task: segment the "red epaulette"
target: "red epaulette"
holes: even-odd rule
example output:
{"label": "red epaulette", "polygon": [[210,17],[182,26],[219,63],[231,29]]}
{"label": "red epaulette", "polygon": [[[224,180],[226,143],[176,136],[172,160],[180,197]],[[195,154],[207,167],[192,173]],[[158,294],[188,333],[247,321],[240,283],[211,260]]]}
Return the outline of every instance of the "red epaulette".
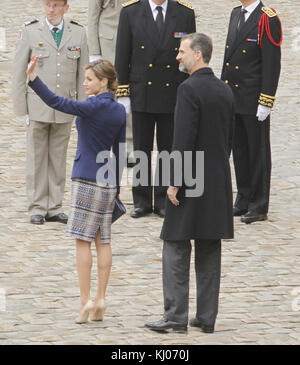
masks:
{"label": "red epaulette", "polygon": [[[273,8],[263,7],[262,6],[262,10],[264,13],[261,18],[259,22],[258,29],[258,41],[261,48],[262,48],[262,42],[264,31],[267,35],[272,44],[276,46],[280,47],[282,43],[282,25],[280,20],[276,12]],[[275,42],[272,36],[270,29],[269,18],[275,17],[275,15],[278,19],[280,24],[281,32],[281,37],[279,43]]]}

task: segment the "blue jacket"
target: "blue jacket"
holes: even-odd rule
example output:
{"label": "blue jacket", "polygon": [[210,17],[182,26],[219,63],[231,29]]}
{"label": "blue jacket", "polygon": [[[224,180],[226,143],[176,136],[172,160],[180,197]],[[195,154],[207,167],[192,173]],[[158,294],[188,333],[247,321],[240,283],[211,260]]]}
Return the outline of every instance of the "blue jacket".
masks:
{"label": "blue jacket", "polygon": [[[114,169],[113,174],[115,178],[113,182],[118,186],[118,193],[123,169],[126,162],[125,150],[126,132],[126,114],[125,109],[122,105],[115,101],[113,93],[106,92],[94,97],[90,97],[85,101],[76,101],[55,95],[38,77],[33,81],[28,84],[48,106],[68,114],[77,115],[76,122],[78,137],[77,149],[72,172],[72,178],[82,178],[94,181],[99,181],[101,174],[97,176],[101,168],[105,170],[107,159],[96,163],[97,155],[101,152],[107,155],[112,148],[116,161],[116,165],[110,165]],[[107,173],[103,175],[107,178]]]}

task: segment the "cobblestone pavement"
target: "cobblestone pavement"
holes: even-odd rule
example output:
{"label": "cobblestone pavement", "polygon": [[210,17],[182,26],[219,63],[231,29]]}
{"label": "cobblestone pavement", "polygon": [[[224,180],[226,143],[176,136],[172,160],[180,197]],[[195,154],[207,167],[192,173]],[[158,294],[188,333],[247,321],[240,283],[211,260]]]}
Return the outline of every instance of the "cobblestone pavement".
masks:
{"label": "cobblestone pavement", "polygon": [[[13,53],[19,27],[24,22],[41,15],[40,0],[1,0],[0,27],[6,29],[6,50],[1,52],[0,73],[0,233],[0,344],[240,344],[300,344],[299,316],[300,312],[299,246],[300,228],[300,119],[299,114],[300,72],[300,29],[298,21],[300,2],[275,0],[265,2],[279,11],[283,24],[284,36],[281,79],[272,120],[272,142],[273,164],[270,211],[268,222],[245,225],[235,219],[235,239],[223,242],[222,274],[219,313],[215,333],[208,335],[191,328],[187,334],[157,334],[143,328],[145,322],[160,317],[163,310],[161,272],[161,243],[159,236],[162,220],[155,216],[133,220],[128,214],[112,227],[113,267],[107,294],[108,307],[104,321],[79,325],[74,323],[79,305],[79,293],[75,263],[75,248],[73,240],[65,237],[65,226],[55,223],[48,223],[42,226],[29,225],[26,211],[25,180],[25,127],[14,119],[10,94],[10,87]],[[231,8],[240,1],[223,0],[214,5],[208,0],[189,0],[196,7],[198,31],[212,35],[214,42],[214,54],[212,64],[216,74],[220,75],[226,32]],[[87,24],[87,0],[72,0],[70,14],[83,24]],[[74,128],[68,152],[68,176],[69,178],[76,145],[76,132]],[[191,287],[190,316],[195,314],[195,281],[192,265],[191,276]],[[129,211],[132,206],[129,184],[121,193]],[[68,209],[70,183],[68,179],[64,203],[66,213]],[[94,264],[93,271],[93,294],[96,287],[96,268]],[[123,182],[130,181],[130,174],[125,174]]]}

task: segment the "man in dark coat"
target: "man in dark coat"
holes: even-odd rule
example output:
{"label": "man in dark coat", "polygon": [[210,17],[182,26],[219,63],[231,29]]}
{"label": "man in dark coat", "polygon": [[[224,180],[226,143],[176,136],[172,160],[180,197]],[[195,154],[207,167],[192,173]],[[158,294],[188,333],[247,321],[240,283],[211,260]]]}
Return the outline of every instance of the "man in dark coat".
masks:
{"label": "man in dark coat", "polygon": [[236,106],[236,116],[233,145],[233,155],[238,193],[235,201],[233,215],[241,217],[242,222],[247,223],[266,220],[268,212],[271,170],[270,125],[270,112],[275,100],[275,95],[279,79],[281,53],[280,49],[282,33],[280,21],[274,10],[265,7],[261,1],[249,0],[241,0],[242,5],[233,9],[231,15],[223,65],[222,78],[231,88],[234,94]]}
{"label": "man in dark coat", "polygon": [[[131,0],[124,4],[120,14],[116,50],[115,66],[118,74],[119,86],[117,96],[124,105],[131,104],[132,114],[133,138],[134,150],[144,152],[148,159],[146,170],[148,177],[146,183],[140,184],[135,177],[139,178],[138,171],[139,163],[133,171],[133,191],[134,210],[130,213],[134,219],[153,212],[152,195],[154,191],[154,212],[160,216],[165,216],[165,202],[167,186],[163,186],[161,180],[153,189],[152,185],[151,158],[153,147],[154,129],[156,125],[156,136],[158,152],[163,151],[170,151],[172,146],[174,107],[175,109],[177,87],[185,79],[185,75],[179,72],[176,60],[181,36],[187,33],[195,32],[195,15],[191,5],[183,1],[163,0]],[[161,167],[155,169],[161,173]]]}
{"label": "man in dark coat", "polygon": [[[195,240],[195,264],[197,287],[197,307],[196,318],[190,321],[191,326],[199,327],[205,332],[213,332],[218,309],[218,304],[221,264],[221,238],[229,239],[233,237],[232,194],[231,178],[229,161],[231,128],[234,116],[234,98],[230,88],[214,76],[212,69],[208,67],[212,51],[212,43],[210,38],[203,34],[194,33],[183,37],[177,58],[180,63],[180,70],[189,73],[190,77],[179,86],[175,111],[174,139],[171,153],[177,151],[184,156],[189,150],[192,155],[192,163],[182,157],[184,171],[174,172],[180,163],[171,164],[171,184],[167,192],[166,214],[160,237],[164,240],[163,251],[163,267],[164,319],[149,323],[145,326],[156,331],[165,331],[169,329],[182,332],[187,330],[189,294],[189,273],[191,250],[190,240]],[[202,176],[204,183],[203,189],[190,186],[188,176],[196,176],[200,164],[203,169]],[[197,161],[197,155],[202,150],[204,154],[204,160]],[[183,182],[176,181],[178,175],[186,176]],[[191,196],[196,190],[203,195]]]}

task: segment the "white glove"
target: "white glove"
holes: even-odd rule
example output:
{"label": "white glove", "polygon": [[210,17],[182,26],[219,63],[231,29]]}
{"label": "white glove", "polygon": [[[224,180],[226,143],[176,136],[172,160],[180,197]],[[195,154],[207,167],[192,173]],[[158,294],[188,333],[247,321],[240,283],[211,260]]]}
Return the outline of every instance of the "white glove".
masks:
{"label": "white glove", "polygon": [[28,114],[26,115],[16,117],[16,119],[17,121],[27,125],[31,124],[30,123],[29,116]]}
{"label": "white glove", "polygon": [[100,55],[93,55],[89,56],[89,61],[90,63],[96,61],[101,60],[104,58]]}
{"label": "white glove", "polygon": [[116,100],[125,107],[126,113],[126,114],[130,114],[131,112],[131,104],[130,97],[120,97]]}
{"label": "white glove", "polygon": [[258,121],[264,121],[269,115],[271,111],[271,108],[269,107],[267,107],[263,105],[259,104],[258,107],[256,116],[258,117]]}

